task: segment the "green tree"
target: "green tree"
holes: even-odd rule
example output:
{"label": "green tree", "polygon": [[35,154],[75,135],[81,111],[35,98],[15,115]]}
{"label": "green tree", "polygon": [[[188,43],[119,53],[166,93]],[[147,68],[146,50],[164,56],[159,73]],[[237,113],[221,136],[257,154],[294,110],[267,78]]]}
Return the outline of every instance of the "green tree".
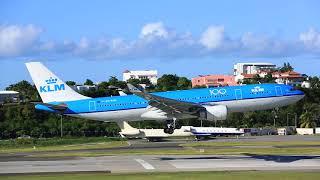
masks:
{"label": "green tree", "polygon": [[290,64],[289,62],[285,63],[284,63],[283,67],[280,68],[280,71],[283,72],[293,71],[294,69]]}
{"label": "green tree", "polygon": [[143,78],[145,79],[140,79],[140,84],[152,85],[151,84],[151,83],[149,79],[147,78]]}
{"label": "green tree", "polygon": [[200,85],[202,86],[197,85],[197,86],[192,87],[195,89],[206,88],[208,87],[205,85]]}
{"label": "green tree", "polygon": [[75,86],[77,84],[73,81],[66,81],[66,84],[69,86]]}
{"label": "green tree", "polygon": [[119,81],[116,76],[110,76],[108,83],[111,85],[116,86],[117,86]]}
{"label": "green tree", "polygon": [[163,76],[158,79],[157,84],[157,90],[160,91],[165,91],[176,90],[177,88],[177,83],[179,79],[180,78],[176,75],[170,74],[164,74]]}
{"label": "green tree", "polygon": [[19,82],[18,83],[9,85],[10,86],[5,89],[7,90],[11,90],[19,92],[19,97],[21,100],[28,101],[39,101],[40,99],[37,91],[35,86],[31,85],[28,81],[24,80]]}
{"label": "green tree", "polygon": [[124,81],[120,81],[114,76],[110,76],[108,83],[113,86],[115,86],[123,89],[127,87],[127,85],[125,84],[128,84]]}
{"label": "green tree", "polygon": [[83,84],[85,85],[89,85],[90,86],[94,85],[93,81],[89,79],[86,79],[85,83]]}
{"label": "green tree", "polygon": [[127,80],[127,82],[135,86],[138,86],[136,85],[141,84],[140,80],[135,78],[129,78],[131,79]]}
{"label": "green tree", "polygon": [[303,107],[304,111],[301,115],[300,117],[301,121],[300,127],[307,128],[312,128],[316,127],[317,121],[319,119],[320,107],[318,104],[312,103],[305,103]]}
{"label": "green tree", "polygon": [[319,77],[316,76],[312,77],[310,75],[309,80],[311,84],[311,88],[320,88],[320,81]]}
{"label": "green tree", "polygon": [[264,78],[260,79],[260,82],[263,83],[275,83],[275,77],[274,79],[271,73],[268,73]]}
{"label": "green tree", "polygon": [[177,84],[178,89],[190,89],[192,84],[191,81],[192,80],[190,80],[185,77],[179,77]]}

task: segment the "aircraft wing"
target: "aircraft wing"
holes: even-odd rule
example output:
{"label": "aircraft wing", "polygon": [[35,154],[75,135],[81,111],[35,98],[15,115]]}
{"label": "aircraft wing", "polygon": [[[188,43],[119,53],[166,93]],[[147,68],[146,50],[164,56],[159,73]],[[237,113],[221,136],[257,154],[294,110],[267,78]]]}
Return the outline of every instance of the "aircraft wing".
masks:
{"label": "aircraft wing", "polygon": [[127,84],[128,87],[130,92],[136,95],[149,101],[149,105],[157,108],[165,112],[168,116],[178,118],[194,118],[198,117],[194,115],[194,114],[205,108],[200,105],[193,103],[180,101],[173,99],[162,97],[145,92],[140,90],[134,86],[130,84]]}

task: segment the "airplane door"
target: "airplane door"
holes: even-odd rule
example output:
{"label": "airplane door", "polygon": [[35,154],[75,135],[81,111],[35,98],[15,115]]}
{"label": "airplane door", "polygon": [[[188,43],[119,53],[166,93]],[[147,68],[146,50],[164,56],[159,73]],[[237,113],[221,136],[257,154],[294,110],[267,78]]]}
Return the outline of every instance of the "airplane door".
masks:
{"label": "airplane door", "polygon": [[89,111],[96,111],[96,102],[94,101],[89,101]]}
{"label": "airplane door", "polygon": [[282,96],[283,94],[282,95],[282,90],[280,86],[275,86],[276,94],[278,96]]}
{"label": "airplane door", "polygon": [[235,94],[236,100],[238,100],[242,99],[242,90],[240,89],[235,89]]}

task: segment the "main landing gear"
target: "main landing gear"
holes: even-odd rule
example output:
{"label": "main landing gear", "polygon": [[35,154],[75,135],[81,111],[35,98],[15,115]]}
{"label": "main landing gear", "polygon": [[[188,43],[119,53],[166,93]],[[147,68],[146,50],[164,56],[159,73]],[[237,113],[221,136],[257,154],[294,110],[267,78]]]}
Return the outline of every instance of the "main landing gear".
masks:
{"label": "main landing gear", "polygon": [[180,129],[181,127],[182,126],[178,123],[176,118],[171,119],[173,120],[166,120],[164,129],[164,133],[169,134],[173,134],[175,129]]}

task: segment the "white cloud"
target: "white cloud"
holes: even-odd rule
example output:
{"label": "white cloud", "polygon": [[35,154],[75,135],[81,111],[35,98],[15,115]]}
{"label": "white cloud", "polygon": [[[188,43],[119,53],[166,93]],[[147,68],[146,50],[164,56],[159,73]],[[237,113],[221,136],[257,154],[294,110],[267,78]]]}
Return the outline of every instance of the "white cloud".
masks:
{"label": "white cloud", "polygon": [[141,30],[140,37],[142,38],[148,36],[154,36],[158,37],[167,38],[169,33],[168,34],[168,30],[165,27],[162,22],[156,22],[154,23],[150,23],[143,26]]}
{"label": "white cloud", "polygon": [[0,26],[0,57],[14,57],[31,56],[34,58],[39,58],[58,55],[65,57],[71,56],[92,59],[130,59],[153,58],[180,58],[191,57],[218,56],[249,57],[279,57],[299,55],[320,55],[320,34],[317,30],[312,28],[305,32],[303,32],[295,39],[285,40],[247,32],[238,37],[227,36],[224,26],[210,26],[203,31],[200,36],[196,36],[189,32],[181,33],[177,33],[173,30],[168,28],[161,22],[145,24],[141,29],[141,32],[135,40],[127,40],[122,37],[92,39],[84,37],[77,41],[66,40],[61,42],[51,41],[53,40],[44,41],[40,41],[41,29],[33,25],[20,26],[14,25],[4,26]]}
{"label": "white cloud", "polygon": [[23,26],[11,25],[9,26],[0,26],[0,56],[12,56],[19,55],[25,51],[26,49],[30,50],[30,47],[33,46],[38,39],[41,32],[41,29],[31,25]]}
{"label": "white cloud", "polygon": [[316,30],[314,28],[310,28],[307,32],[302,32],[299,37],[299,38],[304,44],[307,48],[312,48],[313,50],[313,48],[317,50],[320,50],[320,33]]}
{"label": "white cloud", "polygon": [[211,26],[207,28],[202,35],[200,41],[200,43],[209,49],[215,49],[221,46],[224,41],[224,27],[222,26]]}

